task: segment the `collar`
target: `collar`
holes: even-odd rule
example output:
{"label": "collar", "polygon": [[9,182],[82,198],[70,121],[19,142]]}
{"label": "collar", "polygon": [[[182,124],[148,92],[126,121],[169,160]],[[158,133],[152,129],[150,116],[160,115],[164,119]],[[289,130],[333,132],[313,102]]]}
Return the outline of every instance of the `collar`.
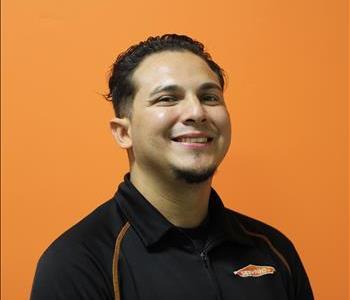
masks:
{"label": "collar", "polygon": [[[152,246],[157,243],[172,230],[178,230],[178,228],[169,222],[135,187],[130,180],[130,175],[129,173],[124,176],[124,181],[120,184],[116,193],[115,198],[125,216],[137,233],[147,248]],[[209,240],[218,241],[228,240],[243,245],[252,245],[253,243],[250,237],[243,231],[234,214],[230,217],[227,210],[224,206],[220,198],[213,188],[212,188],[209,200],[208,212],[210,217],[209,222]]]}

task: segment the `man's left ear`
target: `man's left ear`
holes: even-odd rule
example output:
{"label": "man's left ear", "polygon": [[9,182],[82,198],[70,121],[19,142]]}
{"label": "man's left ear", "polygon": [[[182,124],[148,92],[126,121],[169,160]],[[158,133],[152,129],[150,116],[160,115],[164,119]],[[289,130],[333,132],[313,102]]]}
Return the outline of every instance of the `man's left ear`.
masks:
{"label": "man's left ear", "polygon": [[127,118],[118,118],[116,117],[110,121],[110,125],[114,138],[121,148],[126,149],[126,150],[131,148],[132,146],[132,142],[130,126],[130,120]]}

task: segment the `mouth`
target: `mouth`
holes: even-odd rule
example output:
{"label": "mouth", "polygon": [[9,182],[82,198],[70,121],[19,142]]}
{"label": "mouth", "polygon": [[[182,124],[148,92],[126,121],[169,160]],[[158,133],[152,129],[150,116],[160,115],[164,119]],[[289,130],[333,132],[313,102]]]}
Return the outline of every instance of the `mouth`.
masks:
{"label": "mouth", "polygon": [[171,139],[171,140],[178,143],[187,144],[206,144],[210,143],[213,139],[212,137],[179,137]]}
{"label": "mouth", "polygon": [[214,137],[209,134],[210,133],[202,132],[189,132],[187,133],[181,134],[171,138],[172,142],[173,142],[182,147],[184,147],[188,149],[205,149],[209,148],[212,144]]}

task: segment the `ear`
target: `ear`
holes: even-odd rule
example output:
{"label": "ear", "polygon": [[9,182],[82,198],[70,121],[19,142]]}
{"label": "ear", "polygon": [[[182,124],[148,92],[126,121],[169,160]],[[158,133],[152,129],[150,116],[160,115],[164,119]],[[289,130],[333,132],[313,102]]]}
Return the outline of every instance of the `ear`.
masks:
{"label": "ear", "polygon": [[110,121],[110,125],[114,138],[121,148],[126,149],[130,149],[132,146],[131,130],[130,125],[130,120],[127,118],[115,118]]}

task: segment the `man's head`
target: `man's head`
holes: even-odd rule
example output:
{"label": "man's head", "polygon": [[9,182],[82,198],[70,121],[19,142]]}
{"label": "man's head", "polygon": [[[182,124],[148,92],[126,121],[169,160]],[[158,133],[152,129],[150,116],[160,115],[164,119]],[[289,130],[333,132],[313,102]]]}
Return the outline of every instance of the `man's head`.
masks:
{"label": "man's head", "polygon": [[213,61],[209,53],[206,52],[203,44],[185,35],[170,34],[166,34],[162,36],[150,37],[146,40],[132,46],[118,56],[111,69],[111,72],[109,80],[109,92],[107,95],[107,99],[112,101],[114,110],[117,117],[131,116],[132,110],[132,104],[134,96],[138,88],[132,78],[135,71],[141,62],[149,55],[169,50],[170,51],[190,51],[203,59],[218,77],[221,87],[224,88],[225,81],[223,69]]}
{"label": "man's head", "polygon": [[[178,48],[167,48],[150,53],[142,58],[133,69],[131,75],[124,73],[127,79],[117,74],[110,82],[118,79],[128,86],[128,96],[124,100],[128,99],[123,108],[118,112],[119,99],[117,97],[117,116],[111,123],[114,136],[121,147],[127,149],[131,166],[131,172],[142,173],[160,178],[184,180],[188,183],[198,183],[210,179],[227,152],[230,142],[230,122],[223,96],[223,89],[224,83],[221,68],[216,65],[202,49],[201,55],[182,47]],[[164,37],[153,39],[179,39],[187,42],[186,47],[197,44],[187,37],[169,35]],[[120,82],[115,82],[111,85],[120,86]]]}

